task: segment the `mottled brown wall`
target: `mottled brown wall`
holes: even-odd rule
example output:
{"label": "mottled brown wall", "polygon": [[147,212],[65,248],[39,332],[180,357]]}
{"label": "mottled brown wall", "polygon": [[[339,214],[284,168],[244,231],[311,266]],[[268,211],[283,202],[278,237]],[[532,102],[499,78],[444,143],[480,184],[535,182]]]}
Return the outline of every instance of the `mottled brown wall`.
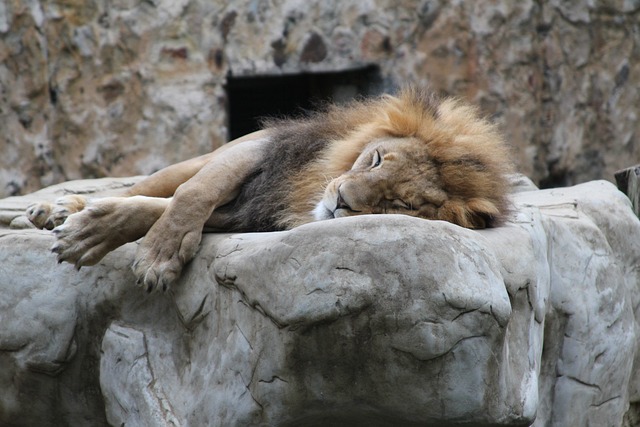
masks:
{"label": "mottled brown wall", "polygon": [[437,90],[472,100],[502,125],[521,171],[543,185],[565,185],[597,178],[611,179],[614,170],[640,162],[640,109],[640,0],[517,1],[503,0],[460,1],[376,0],[349,2],[334,0],[236,0],[229,2],[206,0],[2,0],[0,8],[0,196],[27,192],[69,178],[146,174],[168,164],[209,151],[225,142],[227,117],[224,85],[228,75],[241,76],[346,70],[376,63],[388,88],[406,82],[428,82]]}

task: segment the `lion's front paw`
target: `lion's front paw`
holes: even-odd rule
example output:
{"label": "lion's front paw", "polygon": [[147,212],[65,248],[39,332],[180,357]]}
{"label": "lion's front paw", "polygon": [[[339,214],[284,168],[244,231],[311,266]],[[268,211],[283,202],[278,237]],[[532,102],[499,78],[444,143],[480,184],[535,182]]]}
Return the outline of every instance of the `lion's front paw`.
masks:
{"label": "lion's front paw", "polygon": [[26,211],[27,217],[37,228],[51,230],[64,223],[68,216],[72,214],[80,211],[85,207],[86,201],[83,196],[75,195],[68,195],[58,198],[54,204],[47,202],[34,203],[28,207]]}
{"label": "lion's front paw", "polygon": [[51,251],[57,254],[58,263],[66,262],[74,264],[77,270],[82,266],[94,265],[99,261],[110,251],[121,244],[109,226],[102,221],[97,220],[93,211],[88,209],[68,217],[65,223],[53,229],[56,239]]}
{"label": "lion's front paw", "polygon": [[94,202],[85,209],[69,216],[64,223],[53,230],[57,240],[51,249],[57,256],[58,262],[68,262],[74,264],[77,269],[83,266],[93,265],[100,261],[107,253],[126,243],[137,239],[142,236],[147,229],[136,220],[136,210],[128,209],[121,198],[106,198]]}
{"label": "lion's front paw", "polygon": [[163,231],[161,227],[153,229],[149,232],[140,245],[132,268],[140,284],[149,292],[160,288],[164,291],[168,290],[170,285],[179,277],[184,265],[194,257],[199,247],[202,234],[200,230],[196,231],[192,230],[185,233]]}

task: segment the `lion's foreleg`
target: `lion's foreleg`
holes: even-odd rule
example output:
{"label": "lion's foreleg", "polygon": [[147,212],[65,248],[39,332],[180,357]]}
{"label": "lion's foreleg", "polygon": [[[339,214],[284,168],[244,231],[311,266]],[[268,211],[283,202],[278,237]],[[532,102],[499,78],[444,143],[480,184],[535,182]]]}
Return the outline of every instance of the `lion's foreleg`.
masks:
{"label": "lion's foreleg", "polygon": [[186,182],[196,175],[200,170],[218,157],[225,156],[227,151],[236,149],[234,147],[244,143],[252,143],[259,139],[266,137],[267,131],[257,131],[230,142],[210,153],[171,165],[164,168],[147,177],[126,190],[122,195],[125,196],[134,196],[139,195],[155,197],[172,197],[178,187]]}
{"label": "lion's foreleg", "polygon": [[200,243],[203,227],[211,217],[214,209],[227,203],[235,197],[248,176],[252,173],[263,158],[263,149],[268,139],[259,139],[232,146],[215,156],[189,180],[178,188],[167,208],[151,228],[139,247],[134,266],[134,272],[138,278],[150,291],[157,287],[167,288],[180,274],[184,265],[191,260],[197,251]]}
{"label": "lion's foreleg", "polygon": [[169,204],[169,199],[140,196],[132,197],[113,197],[98,199],[88,204],[83,210],[69,216],[64,223],[53,230],[56,237],[56,241],[52,248],[53,252],[57,253],[59,262],[68,262],[74,264],[78,269],[82,266],[93,265],[100,261],[107,253],[126,243],[136,240],[144,236],[165,210]]}

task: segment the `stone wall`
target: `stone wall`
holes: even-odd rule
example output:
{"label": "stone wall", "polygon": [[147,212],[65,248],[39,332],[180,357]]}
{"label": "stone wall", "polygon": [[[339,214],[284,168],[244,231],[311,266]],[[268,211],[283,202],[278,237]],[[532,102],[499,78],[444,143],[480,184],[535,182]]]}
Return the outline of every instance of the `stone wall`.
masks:
{"label": "stone wall", "polygon": [[222,145],[227,139],[227,96],[224,89],[228,77],[348,70],[369,65],[377,65],[384,90],[406,82],[430,83],[436,90],[472,100],[502,125],[520,170],[544,186],[567,185],[596,178],[612,179],[612,172],[640,159],[638,107],[640,94],[640,2],[631,0],[589,1],[482,0],[477,2],[426,0],[372,0],[359,2],[280,0],[240,0],[232,2],[200,0],[97,0],[79,1],[5,0],[0,8],[0,195],[22,194],[49,184],[75,178],[148,174],[168,164],[203,153]]}

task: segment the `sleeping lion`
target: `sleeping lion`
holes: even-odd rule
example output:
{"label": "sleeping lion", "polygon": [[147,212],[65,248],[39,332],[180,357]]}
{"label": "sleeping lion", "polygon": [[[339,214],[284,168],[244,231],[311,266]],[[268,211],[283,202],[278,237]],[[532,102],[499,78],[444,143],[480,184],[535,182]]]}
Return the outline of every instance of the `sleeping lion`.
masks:
{"label": "sleeping lion", "polygon": [[474,108],[454,99],[440,99],[423,89],[404,89],[396,96],[387,95],[342,106],[331,106],[306,118],[268,121],[262,130],[238,139],[208,154],[170,166],[157,172],[123,192],[122,196],[90,200],[78,195],[64,196],[54,204],[40,203],[29,207],[26,214],[37,227],[52,229],[57,239],[52,248],[59,262],[73,263],[77,267],[97,264],[108,252],[124,244],[144,237],[137,251],[133,269],[138,281],[149,291],[158,288],[167,289],[197,252],[203,230],[239,232],[285,230],[313,221],[367,214],[395,213],[435,220],[445,220],[464,227],[477,229],[499,225],[504,220],[507,204],[509,160],[504,143],[495,126],[480,118]]}

